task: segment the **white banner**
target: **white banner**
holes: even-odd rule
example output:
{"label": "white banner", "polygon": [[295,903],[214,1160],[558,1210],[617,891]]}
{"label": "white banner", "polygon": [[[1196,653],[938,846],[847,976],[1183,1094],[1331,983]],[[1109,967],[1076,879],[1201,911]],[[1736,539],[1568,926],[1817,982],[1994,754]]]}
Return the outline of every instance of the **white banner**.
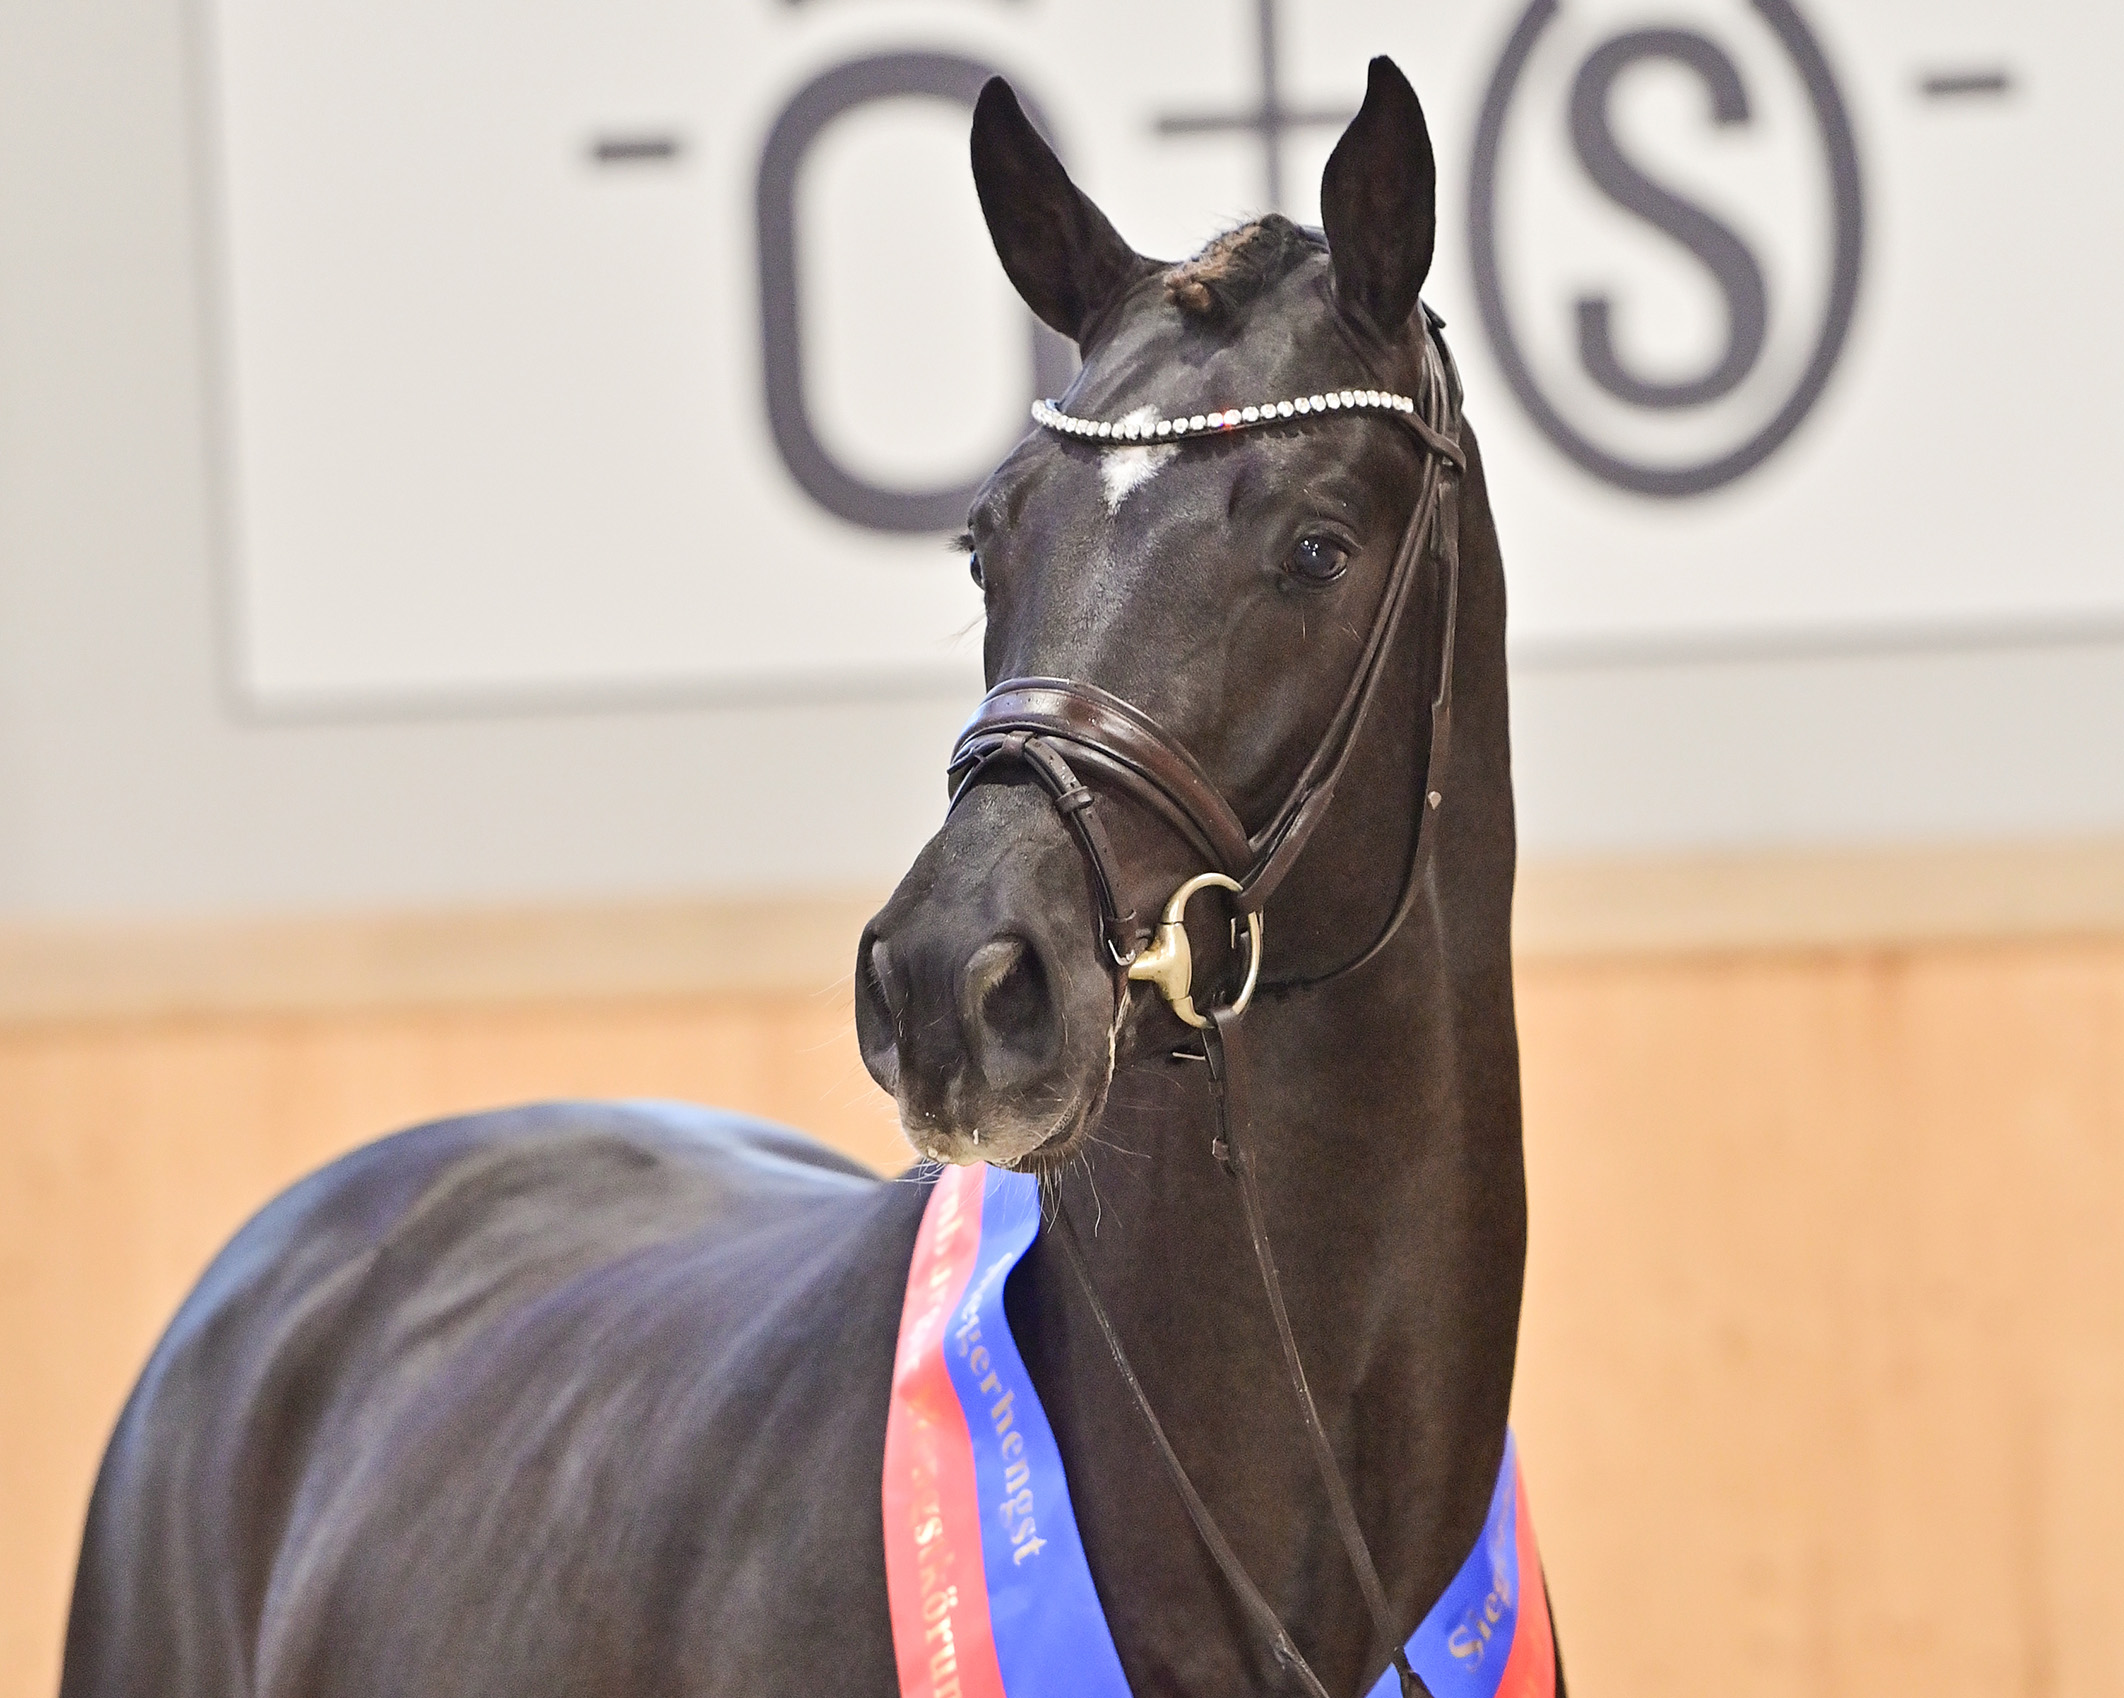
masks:
{"label": "white banner", "polygon": [[988,249],[965,164],[967,106],[990,70],[1012,77],[1080,180],[1142,251],[1181,258],[1222,226],[1271,207],[1314,219],[1319,169],[1377,51],[1393,53],[1426,101],[1442,169],[1440,261],[1427,295],[1447,316],[1491,470],[1522,654],[1888,639],[2124,620],[2124,552],[2107,476],[2124,445],[2124,340],[2110,296],[2124,239],[2124,115],[2107,85],[2124,46],[2124,16],[2103,8],[1888,0],[1831,14],[1806,0],[1545,0],[1393,5],[1346,0],[545,0],[210,0],[226,456],[241,686],[267,709],[669,689],[859,690],[975,677],[979,599],[940,539],[1067,362],[1013,299]]}

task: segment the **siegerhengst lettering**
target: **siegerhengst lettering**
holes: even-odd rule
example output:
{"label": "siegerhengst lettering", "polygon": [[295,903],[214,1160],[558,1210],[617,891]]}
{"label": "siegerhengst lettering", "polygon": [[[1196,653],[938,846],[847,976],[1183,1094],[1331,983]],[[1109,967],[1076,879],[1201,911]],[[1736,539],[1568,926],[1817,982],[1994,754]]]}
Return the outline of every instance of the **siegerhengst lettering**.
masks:
{"label": "siegerhengst lettering", "polygon": [[979,1379],[976,1388],[989,1402],[988,1412],[1004,1462],[1004,1497],[996,1510],[1013,1544],[1012,1562],[1019,1565],[1045,1548],[1046,1541],[1038,1536],[1030,1469],[1023,1457],[1025,1440],[1014,1429],[1012,1407],[1017,1393],[1003,1388],[981,1338],[978,1316],[985,1280],[969,1290],[960,1308],[961,1326],[955,1335],[961,1354]]}

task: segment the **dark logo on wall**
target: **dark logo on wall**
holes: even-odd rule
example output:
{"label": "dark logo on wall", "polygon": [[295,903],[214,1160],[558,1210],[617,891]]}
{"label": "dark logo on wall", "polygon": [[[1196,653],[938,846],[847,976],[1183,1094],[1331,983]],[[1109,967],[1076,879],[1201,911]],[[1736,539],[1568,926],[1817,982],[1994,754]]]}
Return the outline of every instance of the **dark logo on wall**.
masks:
{"label": "dark logo on wall", "polygon": [[[801,272],[796,208],[798,179],[811,149],[825,129],[844,114],[880,102],[914,99],[944,100],[971,109],[994,67],[946,52],[912,51],[883,54],[834,66],[797,91],[775,123],[764,148],[755,190],[765,390],[771,429],[783,460],[796,481],[821,507],[859,526],[885,532],[948,531],[960,525],[980,480],[923,488],[887,487],[846,466],[829,450],[815,424],[806,399],[806,352],[801,331]],[[1027,396],[1061,393],[1074,366],[1074,350],[1027,315]]]}
{"label": "dark logo on wall", "polygon": [[[1748,0],[1717,33],[1679,23],[1587,38],[1558,0],[1533,0],[1512,32],[1483,102],[1475,140],[1469,203],[1470,246],[1481,313],[1505,375],[1530,416],[1557,447],[1593,476],[1642,495],[1670,498],[1711,492],[1761,464],[1794,432],[1824,391],[1850,328],[1859,284],[1863,227],[1860,176],[1850,121],[1820,47],[1788,0]],[[1676,152],[1676,135],[1695,138],[1685,158]]]}

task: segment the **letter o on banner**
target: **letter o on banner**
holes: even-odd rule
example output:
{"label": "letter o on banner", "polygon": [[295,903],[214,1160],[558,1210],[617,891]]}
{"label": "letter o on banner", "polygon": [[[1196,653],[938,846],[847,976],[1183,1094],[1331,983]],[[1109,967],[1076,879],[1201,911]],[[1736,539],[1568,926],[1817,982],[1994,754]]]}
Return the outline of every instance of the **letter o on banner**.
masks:
{"label": "letter o on banner", "polygon": [[[852,473],[832,456],[818,436],[805,403],[795,214],[797,179],[809,150],[828,123],[854,109],[879,101],[921,96],[954,101],[971,110],[995,68],[954,54],[903,51],[855,60],[831,68],[797,91],[769,133],[759,166],[756,197],[760,300],[766,400],[772,432],[781,457],[795,481],[827,511],[868,530],[899,533],[956,530],[979,484],[915,490],[880,487]],[[1057,395],[1068,385],[1074,353],[1061,339],[1033,320],[1029,351],[1035,392]],[[1040,111],[1019,91],[1029,115],[1044,135],[1050,133]]]}

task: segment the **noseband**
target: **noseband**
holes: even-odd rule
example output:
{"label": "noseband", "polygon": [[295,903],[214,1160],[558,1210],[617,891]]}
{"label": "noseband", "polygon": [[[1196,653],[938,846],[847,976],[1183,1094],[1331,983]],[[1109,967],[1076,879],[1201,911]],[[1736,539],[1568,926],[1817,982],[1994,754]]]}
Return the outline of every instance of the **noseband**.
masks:
{"label": "noseband", "polygon": [[[1246,1079],[1236,1044],[1237,1025],[1261,981],[1264,911],[1329,807],[1380,688],[1425,554],[1437,554],[1443,591],[1426,769],[1401,890],[1381,930],[1361,952],[1325,974],[1279,982],[1278,991],[1313,987],[1357,970],[1384,950],[1405,920],[1435,835],[1423,826],[1443,802],[1458,604],[1458,488],[1468,463],[1460,443],[1460,384],[1438,320],[1426,307],[1420,395],[1357,389],[1129,425],[1075,418],[1044,400],[1032,408],[1036,423],[1069,438],[1118,445],[1186,441],[1351,414],[1386,418],[1410,430],[1426,452],[1422,480],[1361,655],[1322,739],[1268,822],[1252,831],[1182,743],[1136,706],[1084,680],[1011,678],[992,688],[958,739],[949,767],[954,808],[983,780],[1022,769],[1045,790],[1082,852],[1099,912],[1101,939],[1124,1007],[1128,981],[1150,981],[1184,1022],[1201,1030],[1218,1125],[1212,1153],[1239,1184],[1248,1229],[1289,1377],[1341,1541],[1406,1698],[1426,1691],[1408,1658],[1302,1366],[1270,1244],[1248,1134]],[[1331,1697],[1233,1551],[1174,1451],[1094,1287],[1066,1206],[1057,1198],[1057,1238],[1172,1484],[1217,1567],[1281,1665],[1315,1698]],[[1099,811],[1105,795],[1126,795],[1164,824],[1204,866],[1165,900],[1155,934],[1143,922]],[[1194,1007],[1186,908],[1193,894],[1220,887],[1248,922],[1248,966],[1238,993],[1202,1014]]]}

